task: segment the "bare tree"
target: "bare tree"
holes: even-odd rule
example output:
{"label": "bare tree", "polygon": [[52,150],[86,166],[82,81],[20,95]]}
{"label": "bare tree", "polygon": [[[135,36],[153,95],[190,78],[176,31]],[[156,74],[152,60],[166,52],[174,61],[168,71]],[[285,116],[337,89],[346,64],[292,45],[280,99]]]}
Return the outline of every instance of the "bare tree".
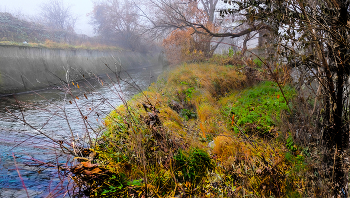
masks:
{"label": "bare tree", "polygon": [[42,18],[42,23],[46,26],[52,29],[65,30],[65,31],[74,32],[75,25],[77,19],[71,11],[70,6],[65,6],[62,0],[51,0],[42,4],[40,7],[41,10],[40,15],[41,20]]}
{"label": "bare tree", "polygon": [[106,1],[95,2],[94,9],[92,13],[92,23],[94,26],[95,32],[99,34],[106,42],[116,44],[126,48],[134,50],[138,48],[141,41],[140,36],[140,27],[138,10],[136,6],[129,0],[104,0]]}
{"label": "bare tree", "polygon": [[207,57],[211,56],[222,40],[216,41],[214,45],[211,41],[213,37],[222,37],[220,38],[229,37],[234,38],[243,36],[251,32],[253,32],[268,28],[265,24],[254,21],[253,23],[245,19],[246,17],[245,13],[236,12],[234,16],[228,17],[218,11],[220,6],[218,0],[206,0],[194,1],[178,0],[174,1],[166,0],[150,0],[152,6],[156,9],[154,18],[148,17],[152,23],[153,27],[152,29],[159,34],[171,32],[176,29],[183,29],[192,28],[196,34],[205,35],[207,37],[204,42],[208,43],[205,52]]}

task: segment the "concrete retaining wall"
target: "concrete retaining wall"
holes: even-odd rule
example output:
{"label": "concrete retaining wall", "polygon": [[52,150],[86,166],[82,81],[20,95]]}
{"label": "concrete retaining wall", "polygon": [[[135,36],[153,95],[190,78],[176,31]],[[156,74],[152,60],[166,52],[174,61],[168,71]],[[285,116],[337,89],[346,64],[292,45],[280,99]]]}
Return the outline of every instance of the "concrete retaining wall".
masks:
{"label": "concrete retaining wall", "polygon": [[72,80],[80,80],[89,76],[105,74],[111,72],[106,65],[106,64],[114,71],[134,69],[158,64],[159,59],[158,55],[147,55],[136,52],[124,51],[98,51],[88,50],[52,49],[16,46],[0,46],[0,95],[26,91],[30,91],[52,86],[57,86]]}

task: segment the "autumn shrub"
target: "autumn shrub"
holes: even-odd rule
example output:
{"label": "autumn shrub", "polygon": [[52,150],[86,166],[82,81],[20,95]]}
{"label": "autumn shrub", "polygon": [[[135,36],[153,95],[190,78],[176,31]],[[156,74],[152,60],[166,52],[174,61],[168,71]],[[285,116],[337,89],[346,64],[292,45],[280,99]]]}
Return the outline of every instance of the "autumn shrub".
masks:
{"label": "autumn shrub", "polygon": [[232,67],[220,66],[214,64],[208,63],[201,64],[185,64],[181,67],[177,68],[169,78],[168,80],[169,84],[179,86],[185,90],[187,90],[190,88],[201,88],[203,92],[209,92],[213,97],[217,97],[223,95],[231,90],[239,89],[244,87],[246,78],[244,74],[236,70],[236,67]]}
{"label": "autumn shrub", "polygon": [[[206,60],[213,55],[215,48],[212,47],[210,43],[211,37],[210,35],[198,33],[199,32],[191,28],[179,28],[174,30],[169,34],[167,38],[163,40],[163,46],[165,50],[165,53],[169,62],[173,64],[177,64],[185,62],[201,62]],[[217,31],[220,29],[211,23],[206,22],[206,28],[207,28],[213,31]]]}
{"label": "autumn shrub", "polygon": [[[214,141],[214,145],[213,148],[212,153],[216,155],[218,159],[222,162],[225,162],[230,157],[236,158],[235,152],[238,151],[234,149],[238,148],[234,145],[237,143],[239,143],[239,141],[235,143],[235,139],[226,135],[220,135],[216,137],[215,137],[213,141]],[[231,159],[229,163],[234,163]]]}
{"label": "autumn shrub", "polygon": [[234,66],[239,68],[245,66],[245,64],[241,56],[237,55],[238,54],[226,55],[214,54],[209,60],[209,62],[220,65],[227,66]]}
{"label": "autumn shrub", "polygon": [[200,104],[197,111],[198,113],[198,120],[200,128],[202,132],[203,137],[204,139],[208,135],[214,136],[220,133],[223,133],[227,130],[224,126],[223,122],[220,117],[220,112],[217,106],[215,106],[212,104],[207,103],[204,103]]}
{"label": "autumn shrub", "polygon": [[206,48],[201,45],[208,43],[210,37],[202,35],[197,35],[191,27],[186,29],[177,29],[171,32],[169,36],[163,41],[163,45],[165,49],[165,53],[169,61],[174,64],[178,64],[184,62],[190,62],[201,61],[206,58],[205,53]]}

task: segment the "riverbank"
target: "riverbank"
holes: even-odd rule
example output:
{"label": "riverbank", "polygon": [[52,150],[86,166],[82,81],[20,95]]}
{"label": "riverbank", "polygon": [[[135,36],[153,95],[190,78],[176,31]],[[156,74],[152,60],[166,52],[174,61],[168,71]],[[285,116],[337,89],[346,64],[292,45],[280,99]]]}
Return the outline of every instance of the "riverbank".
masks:
{"label": "riverbank", "polygon": [[125,71],[163,64],[164,57],[157,53],[151,54],[147,54],[136,52],[132,52],[124,50],[106,50],[102,51],[98,50],[80,49],[59,49],[23,46],[0,45],[0,95],[36,90],[44,88],[61,86],[71,82],[85,79],[113,72],[120,72]]}
{"label": "riverbank", "polygon": [[303,196],[306,183],[306,170],[305,151],[294,143],[289,130],[285,124],[285,118],[294,108],[290,102],[296,95],[296,91],[285,82],[280,83],[284,93],[282,94],[277,84],[268,79],[259,65],[252,60],[238,60],[227,58],[223,60],[213,58],[211,61],[205,63],[185,64],[179,66],[162,76],[146,91],[137,95],[109,114],[104,122],[105,132],[94,149],[98,155],[72,168],[77,186],[81,188],[81,192],[93,197],[105,196],[136,197],[146,194],[151,197],[184,197],[192,195],[201,197],[264,196]]}

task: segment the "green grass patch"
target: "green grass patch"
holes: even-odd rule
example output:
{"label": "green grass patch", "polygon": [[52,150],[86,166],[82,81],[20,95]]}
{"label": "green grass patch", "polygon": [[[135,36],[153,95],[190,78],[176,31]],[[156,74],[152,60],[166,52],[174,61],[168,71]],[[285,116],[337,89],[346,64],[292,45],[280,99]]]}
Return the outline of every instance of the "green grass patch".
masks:
{"label": "green grass patch", "polygon": [[[225,107],[224,109],[226,116],[230,116],[231,120],[230,121],[235,131],[240,132],[236,125],[243,128],[248,132],[257,132],[262,135],[273,135],[269,134],[274,127],[280,120],[281,111],[289,109],[286,102],[290,100],[295,96],[296,92],[292,87],[288,86],[284,86],[283,89],[286,98],[284,98],[281,92],[276,83],[268,81],[260,84],[249,89],[247,89],[236,95],[237,97],[235,102]],[[234,118],[231,117],[234,115]]]}
{"label": "green grass patch", "polygon": [[[261,68],[263,64],[263,62],[258,58],[256,58],[252,61],[259,67],[257,68]],[[263,60],[263,59],[262,58],[262,60]]]}

